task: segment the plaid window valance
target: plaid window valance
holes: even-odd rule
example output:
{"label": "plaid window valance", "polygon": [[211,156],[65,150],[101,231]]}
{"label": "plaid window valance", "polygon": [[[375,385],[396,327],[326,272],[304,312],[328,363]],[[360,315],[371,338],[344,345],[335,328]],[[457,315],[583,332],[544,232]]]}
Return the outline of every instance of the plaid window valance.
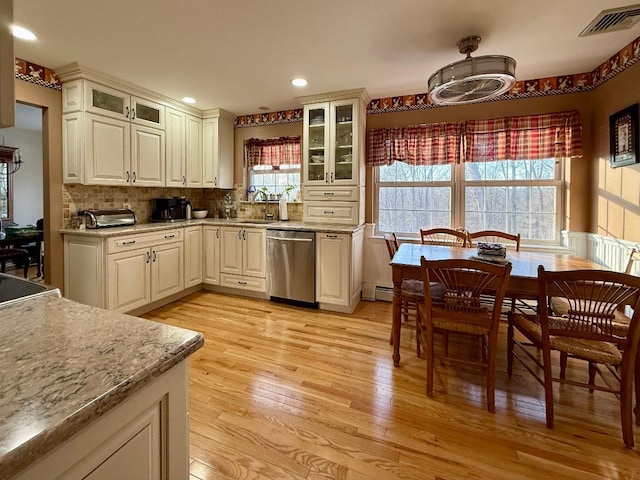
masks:
{"label": "plaid window valance", "polygon": [[301,145],[300,136],[293,136],[289,137],[284,137],[265,139],[252,138],[246,141],[245,148],[246,146],[247,163],[249,167],[260,165],[267,165],[274,166],[300,164],[301,150]]}
{"label": "plaid window valance", "polygon": [[367,166],[391,165],[394,161],[402,161],[414,165],[423,165],[501,160],[532,160],[559,157],[582,157],[582,130],[578,111],[574,111],[470,121],[377,129],[370,130],[369,135]]}

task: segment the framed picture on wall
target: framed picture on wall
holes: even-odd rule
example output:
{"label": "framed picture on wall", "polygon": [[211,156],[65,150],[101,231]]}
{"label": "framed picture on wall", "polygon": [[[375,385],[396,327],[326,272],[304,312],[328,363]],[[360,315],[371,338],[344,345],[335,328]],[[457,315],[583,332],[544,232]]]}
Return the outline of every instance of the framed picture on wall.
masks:
{"label": "framed picture on wall", "polygon": [[639,109],[638,104],[634,104],[610,116],[610,149],[611,155],[610,160],[612,168],[633,164],[638,162],[638,113]]}

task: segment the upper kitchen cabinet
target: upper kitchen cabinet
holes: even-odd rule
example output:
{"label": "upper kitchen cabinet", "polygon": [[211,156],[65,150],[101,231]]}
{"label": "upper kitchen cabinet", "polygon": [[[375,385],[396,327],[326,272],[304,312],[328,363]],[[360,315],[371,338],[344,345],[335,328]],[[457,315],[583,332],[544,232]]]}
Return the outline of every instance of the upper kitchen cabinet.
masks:
{"label": "upper kitchen cabinet", "polygon": [[363,89],[332,93],[331,94],[297,98],[304,104],[303,155],[304,184],[308,186],[343,186],[348,185],[359,186],[364,184],[364,148],[366,95]]}
{"label": "upper kitchen cabinet", "polygon": [[174,109],[166,108],[166,186],[179,187],[187,187],[202,188],[202,181],[203,165],[202,120],[196,117]]}
{"label": "upper kitchen cabinet", "polygon": [[358,225],[364,222],[364,167],[366,106],[369,100],[365,89],[358,89],[297,98],[304,106],[303,149],[303,197],[304,201],[303,220],[309,222],[332,223]]}
{"label": "upper kitchen cabinet", "polygon": [[63,84],[63,182],[107,185],[164,186],[165,156],[164,107],[158,103],[147,100],[83,79],[77,79]]}
{"label": "upper kitchen cabinet", "polygon": [[229,189],[233,188],[234,165],[233,167],[234,115],[221,109],[212,109],[204,112],[203,119],[203,175],[202,186],[206,188],[216,188]]}
{"label": "upper kitchen cabinet", "polygon": [[[13,37],[10,28],[0,28],[0,128],[15,126],[15,98],[14,87],[15,77],[14,46]],[[13,4],[12,0],[0,1],[0,25],[7,26],[13,24]]]}

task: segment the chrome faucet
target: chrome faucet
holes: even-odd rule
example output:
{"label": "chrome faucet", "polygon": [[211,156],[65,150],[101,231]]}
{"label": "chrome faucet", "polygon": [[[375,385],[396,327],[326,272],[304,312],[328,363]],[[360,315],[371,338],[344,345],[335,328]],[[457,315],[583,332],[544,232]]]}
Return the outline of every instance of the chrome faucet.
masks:
{"label": "chrome faucet", "polygon": [[264,219],[267,220],[272,219],[274,218],[274,214],[269,214],[268,209],[268,196],[266,192],[262,190],[258,190],[254,196],[254,200],[257,199],[258,195],[261,194],[263,195],[265,204],[265,208]]}

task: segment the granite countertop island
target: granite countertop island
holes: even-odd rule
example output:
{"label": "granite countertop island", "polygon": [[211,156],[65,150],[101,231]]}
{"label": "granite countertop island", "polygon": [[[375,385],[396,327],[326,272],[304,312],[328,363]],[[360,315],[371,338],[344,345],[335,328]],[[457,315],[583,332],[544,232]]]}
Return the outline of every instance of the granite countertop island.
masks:
{"label": "granite countertop island", "polygon": [[0,479],[10,478],[43,456],[185,359],[203,345],[205,338],[199,333],[147,320],[91,307],[53,296],[40,296],[0,306],[0,324],[2,328],[0,339]]}

